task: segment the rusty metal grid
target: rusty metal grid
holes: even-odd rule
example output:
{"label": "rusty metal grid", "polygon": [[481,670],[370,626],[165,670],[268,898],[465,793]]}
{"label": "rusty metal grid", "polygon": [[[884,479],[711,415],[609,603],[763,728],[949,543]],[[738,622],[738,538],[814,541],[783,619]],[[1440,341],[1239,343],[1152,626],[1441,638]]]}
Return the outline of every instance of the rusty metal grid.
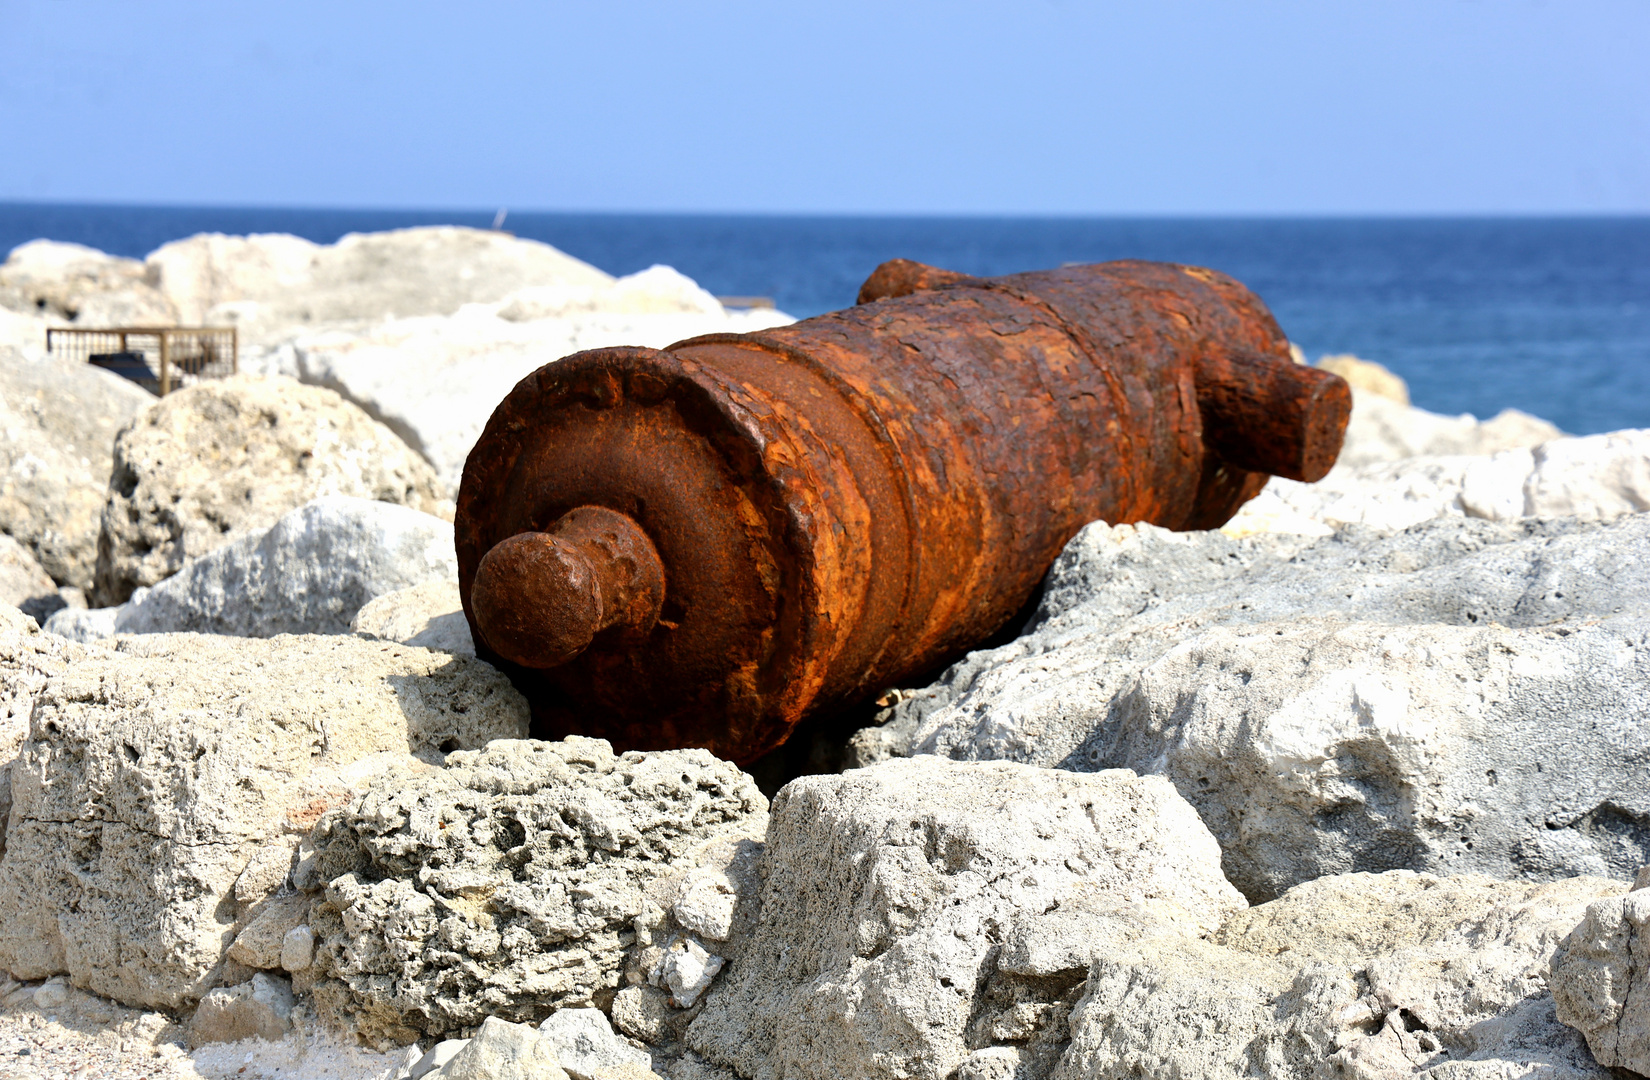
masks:
{"label": "rusty metal grid", "polygon": [[89,362],[93,355],[133,352],[142,354],[149,367],[161,395],[203,379],[228,377],[238,371],[238,333],[234,327],[117,327],[104,329],[54,328],[47,329],[47,352],[77,362]]}

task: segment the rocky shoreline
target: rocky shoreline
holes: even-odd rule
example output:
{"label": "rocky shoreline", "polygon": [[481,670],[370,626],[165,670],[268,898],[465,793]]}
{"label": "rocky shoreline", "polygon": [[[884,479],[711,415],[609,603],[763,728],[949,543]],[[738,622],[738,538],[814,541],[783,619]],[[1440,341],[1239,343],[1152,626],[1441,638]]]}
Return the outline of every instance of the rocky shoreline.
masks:
{"label": "rocky shoreline", "polygon": [[[545,246],[469,230],[411,230],[318,246],[283,237],[193,237],[138,262],[37,241],[0,265],[0,945],[0,1076],[172,1077],[925,1078],[1540,1076],[1560,1080],[1650,1072],[1650,572],[1650,431],[1571,437],[1523,413],[1482,421],[1415,410],[1391,373],[1343,357],[1327,363],[1354,382],[1355,416],[1341,464],[1316,486],[1276,480],[1221,531],[1092,524],[1069,543],[1017,638],[966,656],[927,687],[890,688],[876,722],[854,733],[815,732],[817,762],[768,798],[750,775],[702,750],[616,753],[601,740],[532,741],[522,696],[475,653],[457,601],[451,518],[457,469],[503,389],[547,358],[596,344],[650,344],[784,320],[778,313],[731,313],[667,267],[616,281]],[[153,398],[110,374],[41,355],[44,325],[72,320],[236,321],[246,343],[242,375]]]}

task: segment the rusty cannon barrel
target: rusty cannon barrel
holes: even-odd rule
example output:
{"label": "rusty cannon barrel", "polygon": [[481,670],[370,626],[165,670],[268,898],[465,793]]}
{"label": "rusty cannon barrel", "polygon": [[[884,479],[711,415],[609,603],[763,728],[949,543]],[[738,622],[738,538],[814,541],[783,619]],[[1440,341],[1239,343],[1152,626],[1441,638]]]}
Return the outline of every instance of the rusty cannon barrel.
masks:
{"label": "rusty cannon barrel", "polygon": [[1062,547],[1087,521],[1148,522],[1178,530],[1219,527],[1273,475],[1316,481],[1334,464],[1350,412],[1350,390],[1339,377],[1291,362],[1285,336],[1259,299],[1228,276],[1195,267],[1128,261],[979,279],[897,259],[876,269],[853,308],[756,333],[697,337],[666,349],[610,348],[577,353],[528,375],[497,408],[466,464],[454,522],[463,604],[480,654],[507,671],[533,704],[535,735],[599,735],[628,750],[699,746],[744,764],[779,745],[806,715],[856,702],[932,669],[997,631],[1026,604]]}

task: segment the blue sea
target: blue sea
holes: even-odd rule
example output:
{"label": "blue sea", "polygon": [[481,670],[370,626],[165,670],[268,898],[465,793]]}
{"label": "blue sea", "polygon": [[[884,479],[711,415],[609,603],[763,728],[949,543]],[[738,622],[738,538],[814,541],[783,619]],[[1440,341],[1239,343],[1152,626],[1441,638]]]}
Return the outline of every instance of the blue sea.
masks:
{"label": "blue sea", "polygon": [[[783,311],[803,317],[850,305],[863,278],[882,260],[900,256],[983,276],[1117,258],[1159,259],[1214,267],[1242,280],[1265,299],[1290,337],[1311,356],[1344,351],[1383,363],[1408,380],[1415,403],[1438,412],[1489,415],[1510,406],[1545,417],[1574,434],[1650,425],[1650,218],[1097,219],[753,216],[512,213],[503,226],[519,236],[544,241],[613,274],[626,274],[659,262],[674,266],[717,295],[769,295]],[[289,233],[328,243],[346,233],[435,224],[491,226],[492,212],[448,212],[130,207],[0,203],[0,252],[40,236],[139,258],[164,242],[204,231]]]}

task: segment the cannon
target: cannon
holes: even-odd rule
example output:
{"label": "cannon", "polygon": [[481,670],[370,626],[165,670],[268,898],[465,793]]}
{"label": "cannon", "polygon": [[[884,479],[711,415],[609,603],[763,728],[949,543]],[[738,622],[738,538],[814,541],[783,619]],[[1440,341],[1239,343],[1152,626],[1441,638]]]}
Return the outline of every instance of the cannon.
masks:
{"label": "cannon", "polygon": [[1088,521],[1147,522],[1178,530],[1218,528],[1273,475],[1314,482],[1334,464],[1351,410],[1350,390],[1340,377],[1291,362],[1286,338],[1259,298],[1231,278],[1204,268],[1126,260],[982,279],[898,259],[876,268],[852,308],[753,334],[699,336],[664,349],[604,348],[574,354],[529,374],[496,409],[467,462],[455,513],[462,604],[480,654],[507,672],[532,703],[535,736],[595,735],[626,749],[699,747],[744,764],[780,745],[804,717],[848,706],[929,672],[987,638],[1025,607],[1063,546]]}

